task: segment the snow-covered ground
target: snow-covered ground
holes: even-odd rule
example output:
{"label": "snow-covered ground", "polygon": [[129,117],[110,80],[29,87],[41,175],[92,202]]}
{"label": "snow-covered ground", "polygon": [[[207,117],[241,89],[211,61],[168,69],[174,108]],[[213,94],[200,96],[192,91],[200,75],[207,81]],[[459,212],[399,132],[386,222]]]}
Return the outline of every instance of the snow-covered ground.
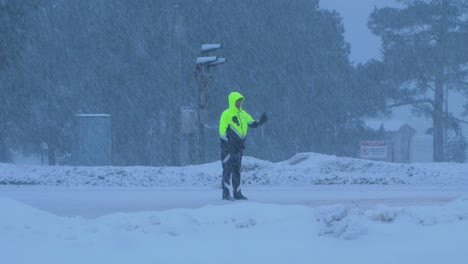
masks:
{"label": "snow-covered ground", "polygon": [[[370,184],[391,185],[395,184],[416,185],[464,185],[468,185],[468,164],[436,163],[399,164],[338,157],[311,153],[300,153],[286,161],[273,163],[248,157],[243,157],[242,172],[243,186],[299,186],[349,184]],[[0,184],[44,185],[61,186],[98,186],[107,187],[111,186],[128,187],[187,187],[218,188],[221,184],[221,162],[216,162],[197,166],[171,167],[84,167],[34,166],[7,164],[0,164]]]}
{"label": "snow-covered ground", "polygon": [[468,254],[465,249],[468,242],[468,164],[394,164],[321,155],[303,152],[284,162],[272,163],[247,157],[243,163],[243,190],[251,200],[231,202],[220,200],[220,174],[221,166],[219,162],[197,166],[173,167],[49,167],[0,164],[0,211],[0,254],[1,264],[33,263],[280,263],[468,263]]}

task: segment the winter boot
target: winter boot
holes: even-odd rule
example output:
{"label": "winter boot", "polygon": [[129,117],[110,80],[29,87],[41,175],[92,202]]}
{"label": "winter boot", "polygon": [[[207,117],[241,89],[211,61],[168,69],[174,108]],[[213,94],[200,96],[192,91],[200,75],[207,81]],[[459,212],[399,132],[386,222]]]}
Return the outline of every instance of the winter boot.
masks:
{"label": "winter boot", "polygon": [[223,188],[222,199],[224,200],[228,200],[233,201],[234,199],[230,194],[229,189],[224,187]]}
{"label": "winter boot", "polygon": [[242,194],[241,190],[237,191],[234,191],[234,199],[237,200],[248,200],[248,198]]}

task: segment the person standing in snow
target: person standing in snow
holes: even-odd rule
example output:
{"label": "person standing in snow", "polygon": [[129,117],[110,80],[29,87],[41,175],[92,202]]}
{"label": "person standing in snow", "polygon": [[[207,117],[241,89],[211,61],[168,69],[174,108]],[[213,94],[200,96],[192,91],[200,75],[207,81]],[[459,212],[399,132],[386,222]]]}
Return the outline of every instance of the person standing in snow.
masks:
{"label": "person standing in snow", "polygon": [[[249,127],[254,128],[264,124],[267,120],[267,116],[264,112],[259,120],[254,120],[247,112],[242,109],[242,105],[244,98],[239,92],[231,92],[228,97],[229,107],[221,114],[219,126],[219,132],[221,140],[221,159],[223,171],[222,174],[222,199],[227,200],[246,200],[247,198],[241,193],[241,177],[240,173],[243,150],[245,147],[246,134]],[[232,189],[233,197],[230,193]],[[231,187],[231,177],[232,179],[232,188]]]}

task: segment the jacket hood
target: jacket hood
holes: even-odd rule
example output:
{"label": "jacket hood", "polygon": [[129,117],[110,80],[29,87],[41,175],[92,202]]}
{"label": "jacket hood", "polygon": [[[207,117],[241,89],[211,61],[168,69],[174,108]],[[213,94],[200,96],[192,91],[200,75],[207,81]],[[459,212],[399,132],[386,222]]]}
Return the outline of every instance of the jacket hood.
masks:
{"label": "jacket hood", "polygon": [[[235,102],[239,99],[244,99],[244,96],[238,92],[231,92],[228,97],[229,104],[229,108],[232,109],[237,110],[236,105],[235,107]],[[239,110],[243,109],[242,108],[242,103],[241,106]]]}

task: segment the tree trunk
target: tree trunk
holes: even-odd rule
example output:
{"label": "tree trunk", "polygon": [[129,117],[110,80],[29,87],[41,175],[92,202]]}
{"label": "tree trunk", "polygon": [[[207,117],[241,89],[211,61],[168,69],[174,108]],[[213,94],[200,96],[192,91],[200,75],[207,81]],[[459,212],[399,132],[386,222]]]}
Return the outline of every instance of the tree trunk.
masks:
{"label": "tree trunk", "polygon": [[447,0],[442,1],[442,8],[441,12],[442,16],[438,33],[439,49],[436,56],[438,65],[435,81],[434,109],[432,114],[433,120],[433,162],[440,162],[444,161],[444,132],[445,128],[444,105],[444,87],[446,80],[445,65],[446,67],[446,47],[448,27],[448,4]]}
{"label": "tree trunk", "polygon": [[0,126],[0,162],[7,162],[8,156],[7,158],[7,154],[6,145],[4,139],[3,127]]}
{"label": "tree trunk", "polygon": [[7,162],[7,154],[6,147],[2,138],[0,136],[0,162]]}
{"label": "tree trunk", "polygon": [[443,136],[444,130],[444,118],[443,113],[444,91],[443,73],[437,77],[435,83],[434,109],[432,114],[433,122],[433,162],[440,162],[444,161],[444,150],[443,152],[444,142]]}
{"label": "tree trunk", "polygon": [[49,144],[48,147],[49,145],[48,152],[48,165],[50,166],[54,166],[56,165],[55,148],[53,145]]}

